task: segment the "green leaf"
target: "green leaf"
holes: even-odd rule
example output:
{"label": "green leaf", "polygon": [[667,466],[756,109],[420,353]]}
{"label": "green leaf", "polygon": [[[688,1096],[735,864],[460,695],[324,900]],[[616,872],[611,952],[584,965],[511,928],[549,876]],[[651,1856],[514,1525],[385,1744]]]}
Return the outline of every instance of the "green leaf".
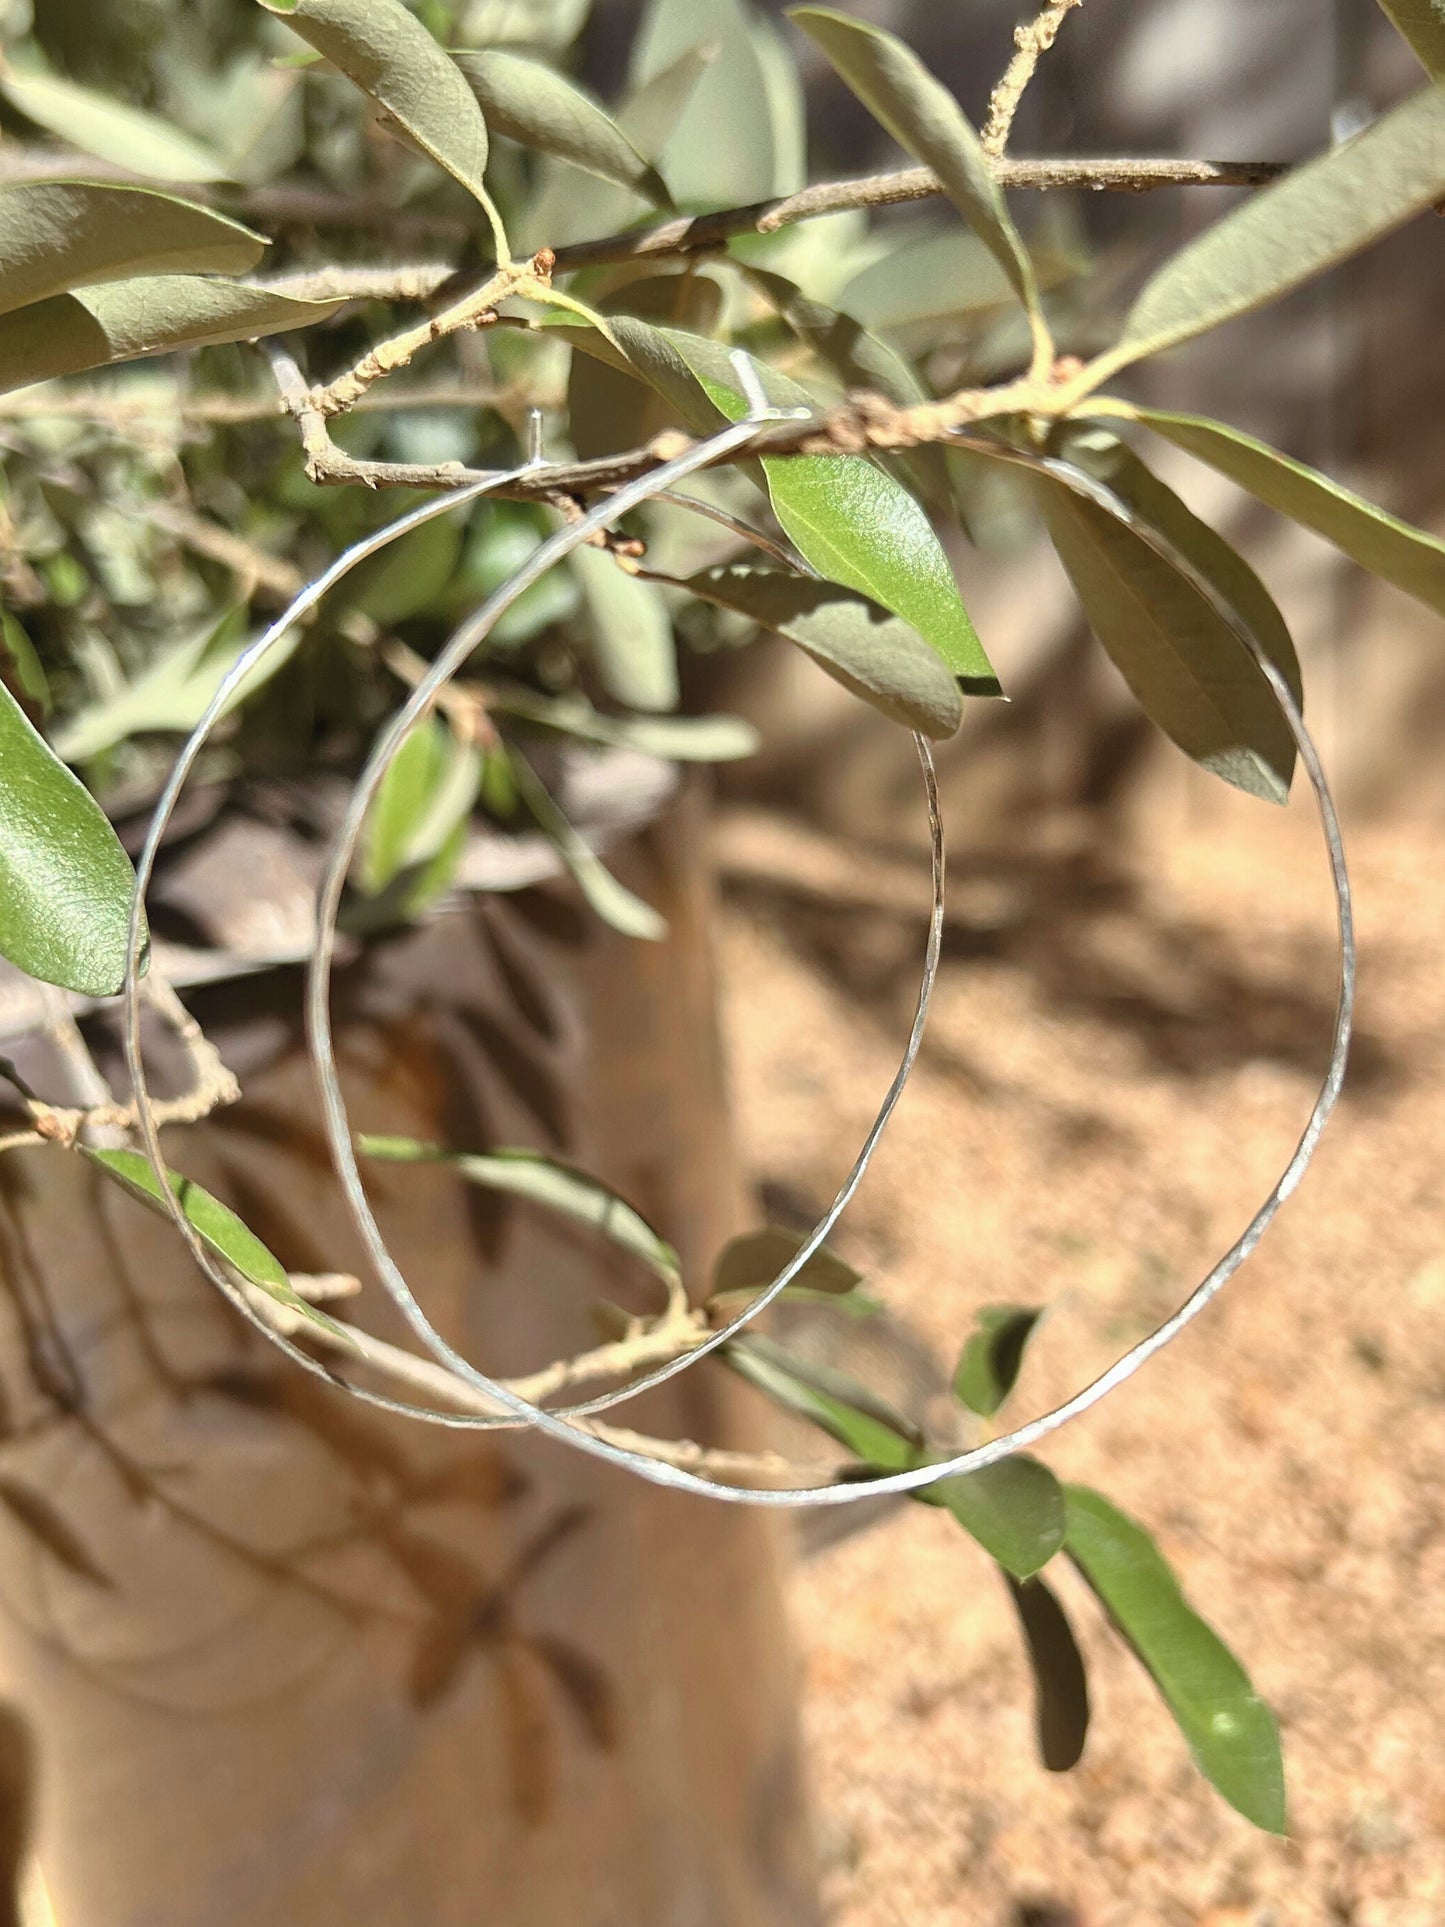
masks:
{"label": "green leaf", "polygon": [[[755,1293],[771,1283],[804,1244],[802,1235],[777,1227],[768,1227],[735,1237],[724,1246],[714,1264],[709,1297]],[[810,1257],[793,1282],[808,1292],[838,1297],[851,1293],[861,1283],[861,1275],[824,1245]]]}
{"label": "green leaf", "polygon": [[889,237],[887,251],[853,273],[837,295],[838,304],[870,329],[905,330],[916,324],[975,316],[1014,302],[1014,291],[996,260],[975,234],[958,230],[930,228]]}
{"label": "green leaf", "polygon": [[624,571],[607,551],[582,546],[574,553],[571,564],[581,584],[588,613],[592,654],[601,683],[609,696],[630,708],[662,713],[676,709],[679,695],[672,621],[659,588]]}
{"label": "green leaf", "polygon": [[[819,573],[876,601],[903,619],[932,646],[969,695],[998,695],[1000,687],[959,595],[951,567],[923,510],[901,485],[865,457],[831,456],[765,457],[762,463],[777,520],[799,551]],[[697,379],[714,407],[729,420],[740,420],[748,409],[724,345],[672,329],[647,330],[661,337]],[[766,365],[755,364],[762,388],[774,406],[800,406],[812,401],[806,390]],[[616,325],[624,347],[631,356],[644,323],[621,321]],[[655,354],[648,376],[659,385],[667,378]]]}
{"label": "green leaf", "polygon": [[394,900],[388,907],[400,922],[418,914],[448,887],[464,844],[466,829],[480,784],[480,755],[473,745],[461,743],[444,723],[434,716],[426,718],[404,742],[389,767],[367,813],[356,877],[357,886],[370,898],[389,893]]}
{"label": "green leaf", "polygon": [[1050,1588],[1038,1577],[1022,1582],[1005,1575],[1023,1631],[1035,1683],[1037,1731],[1042,1761],[1049,1772],[1070,1771],[1082,1756],[1091,1715],[1084,1660],[1064,1610]]}
{"label": "green leaf", "polygon": [[[1052,539],[1096,635],[1124,676],[1146,714],[1193,759],[1245,792],[1282,804],[1287,798],[1295,751],[1293,738],[1262,672],[1248,651],[1196,588],[1125,522],[1044,475],[1033,480]],[[1269,652],[1289,651],[1279,666],[1296,682],[1292,644],[1266,593],[1246,564],[1157,480],[1149,476],[1140,509],[1245,616]],[[1122,458],[1110,472],[1124,494],[1142,478]]]}
{"label": "green leaf", "polygon": [[914,1495],[922,1501],[946,1509],[971,1537],[1014,1578],[1027,1579],[1042,1568],[1064,1544],[1066,1526],[1065,1493],[1053,1473],[1040,1462],[1020,1453],[978,1471],[942,1480]]}
{"label": "green leaf", "polygon": [[23,116],[84,152],[136,174],[160,180],[206,183],[228,179],[226,163],[211,149],[157,117],[60,77],[0,68],[0,92]]}
{"label": "green leaf", "polygon": [[611,927],[627,937],[658,942],[667,934],[665,919],[612,876],[590,845],[567,819],[530,765],[513,746],[507,745],[507,753],[520,800],[555,849],[593,912]]}
{"label": "green leaf", "polygon": [[1445,196],[1445,89],[1425,88],[1355,137],[1257,193],[1182,249],[1145,285],[1127,316],[1121,340],[1085,371],[1092,386],[1122,366],[1189,339],[1271,301],[1385,235]]}
{"label": "green leaf", "polygon": [[582,699],[541,697],[528,690],[492,687],[487,706],[493,715],[514,717],[583,741],[630,749],[662,759],[684,763],[717,763],[742,759],[755,753],[759,742],[756,730],[741,719],[727,715],[614,717],[600,713]]}
{"label": "green leaf", "polygon": [[1378,0],[1381,7],[1415,52],[1428,74],[1437,82],[1445,82],[1445,0]]}
{"label": "green leaf", "polygon": [[268,11],[282,19],[383,109],[434,161],[486,205],[484,177],[488,154],[487,128],[479,104],[458,67],[401,0],[259,0]]}
{"label": "green leaf", "polygon": [[891,1471],[915,1465],[923,1440],[914,1425],[865,1388],[843,1374],[795,1358],[770,1340],[751,1335],[732,1340],[722,1348],[721,1356],[740,1375],[783,1407],[818,1427],[870,1466]]}
{"label": "green leaf", "polygon": [[952,1383],[953,1395],[968,1409],[983,1417],[992,1417],[1014,1390],[1021,1369],[1028,1340],[1043,1314],[1040,1309],[1003,1304],[982,1307],[976,1319],[976,1328],[965,1343]]}
{"label": "green leaf", "polygon": [[743,615],[796,644],[839,682],[894,720],[934,738],[950,736],[960,725],[962,708],[958,687],[947,667],[909,625],[866,597],[861,597],[835,583],[808,579],[782,570],[726,565],[702,571],[681,584],[691,595]]}
{"label": "green leaf", "polygon": [[1269,506],[1325,537],[1365,568],[1395,585],[1445,616],[1445,542],[1394,517],[1329,478],[1230,426],[1204,418],[1139,408],[1133,413],[1152,430],[1221,472]]}
{"label": "green leaf", "polygon": [[675,1278],[679,1268],[677,1254],[631,1205],[597,1179],[569,1165],[531,1151],[507,1148],[484,1154],[449,1151],[442,1147],[402,1137],[364,1136],[357,1141],[363,1155],[388,1162],[443,1164],[471,1183],[523,1199],[588,1225],[639,1259],[664,1278]]}
{"label": "green leaf", "polygon": [[888,32],[827,8],[806,6],[790,8],[790,17],[809,34],[857,97],[904,148],[938,175],[946,193],[993,255],[1023,304],[1032,313],[1038,312],[1038,293],[1032,266],[977,137],[958,104],[912,50]]}
{"label": "green leaf", "polygon": [[682,58],[706,45],[714,54],[705,70],[691,79],[688,97],[663,148],[648,147],[630,125],[629,135],[655,157],[677,200],[688,205],[730,206],[762,200],[800,184],[786,176],[787,134],[775,124],[776,107],[755,33],[756,17],[746,0],[651,0],[634,42],[631,78],[634,88],[655,81]]}
{"label": "green leaf", "polygon": [[70,290],[139,275],[241,273],[255,267],[267,244],[265,238],[211,210],[147,188],[108,185],[83,181],[28,181],[0,185],[0,314]]}
{"label": "green leaf", "polygon": [[0,610],[0,679],[23,706],[28,706],[33,716],[48,714],[52,706],[52,698],[46,674],[28,634],[16,618],[8,610]]}
{"label": "green leaf", "polygon": [[[167,1171],[167,1181],[187,1220],[206,1246],[246,1280],[283,1306],[350,1343],[346,1329],[325,1315],[295,1292],[284,1266],[230,1209],[197,1183],[173,1171]],[[82,1154],[143,1204],[169,1218],[162,1191],[148,1157],[128,1149],[104,1149],[81,1145]]]}
{"label": "green leaf", "polygon": [[10,692],[0,683],[0,953],[34,978],[86,995],[110,996],[122,987],[134,873],[115,833],[94,799],[42,740]]}
{"label": "green leaf", "polygon": [[1096,1491],[1078,1486],[1066,1487],[1068,1519],[1067,1551],[1155,1681],[1203,1773],[1230,1804],[1259,1827],[1278,1834],[1287,1831],[1283,1767],[1275,1719],[1232,1654],[1187,1603],[1174,1576],[1149,1535]]}
{"label": "green leaf", "polygon": [[79,288],[0,316],[0,393],[52,378],[160,352],[244,340],[313,325],[334,315],[341,303],[305,301],[259,285],[181,275],[165,275]]}
{"label": "green leaf", "polygon": [[665,182],[600,105],[569,80],[545,64],[510,52],[495,50],[457,53],[454,58],[494,131],[636,193],[660,207],[672,204]]}

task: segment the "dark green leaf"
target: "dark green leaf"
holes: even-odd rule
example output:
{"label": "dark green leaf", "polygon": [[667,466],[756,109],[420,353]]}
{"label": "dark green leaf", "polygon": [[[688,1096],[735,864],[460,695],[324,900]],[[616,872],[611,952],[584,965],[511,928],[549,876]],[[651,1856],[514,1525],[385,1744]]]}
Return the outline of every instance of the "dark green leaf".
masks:
{"label": "dark green leaf", "polygon": [[485,203],[484,177],[488,153],[487,127],[476,99],[457,66],[401,0],[259,0],[267,10],[281,18],[373,100],[441,167]]}
{"label": "dark green leaf", "polygon": [[937,739],[952,734],[961,722],[962,707],[957,684],[946,666],[909,625],[874,602],[832,582],[813,580],[781,570],[728,565],[699,572],[683,584],[690,594],[745,616],[796,644],[839,681],[893,719]]}
{"label": "dark green leaf", "polygon": [[1184,247],[1145,285],[1130,311],[1119,344],[1090,366],[1089,377],[1095,384],[1120,367],[1191,338],[1270,301],[1377,240],[1445,196],[1445,91],[1435,86],[1415,95],[1360,134],[1255,194]]}
{"label": "dark green leaf", "polygon": [[1003,1304],[983,1307],[978,1315],[975,1329],[966,1342],[952,1381],[954,1396],[968,1409],[983,1417],[991,1417],[1011,1394],[1017,1382],[1029,1337],[1043,1314],[1039,1309]]}
{"label": "dark green leaf", "polygon": [[266,245],[265,238],[211,210],[150,189],[79,181],[25,181],[0,184],[0,313],[16,309],[80,287],[134,276],[180,273],[240,274],[256,266]]}
{"label": "dark green leaf", "polygon": [[[802,1235],[777,1227],[769,1227],[735,1237],[722,1249],[713,1268],[710,1296],[755,1293],[773,1281],[804,1243]],[[834,1297],[850,1294],[861,1281],[861,1275],[824,1245],[809,1258],[794,1282],[800,1288]]]}
{"label": "dark green leaf", "polygon": [[1136,415],[1154,431],[1225,474],[1263,502],[1328,539],[1363,566],[1445,616],[1445,542],[1399,520],[1335,482],[1265,444],[1226,425],[1203,418],[1142,409]]}
{"label": "dark green leaf", "polygon": [[957,103],[912,50],[887,31],[827,8],[806,6],[790,9],[790,15],[813,39],[858,98],[903,147],[938,175],[946,193],[993,255],[1025,306],[1036,313],[1039,299],[1033,269],[977,137]]}
{"label": "dark green leaf", "polygon": [[1067,1551],[1157,1684],[1203,1773],[1230,1804],[1259,1827],[1279,1834],[1286,1831],[1284,1774],[1275,1719],[1232,1654],[1185,1600],[1174,1576],[1149,1535],[1094,1490],[1072,1485],[1066,1488],[1068,1516]]}
{"label": "dark green leaf", "polygon": [[[167,1181],[187,1220],[205,1245],[248,1282],[293,1312],[340,1338],[347,1339],[346,1330],[296,1293],[282,1264],[230,1209],[192,1180],[170,1170]],[[135,1151],[81,1146],[83,1154],[139,1201],[168,1218],[159,1183],[147,1157]]]}
{"label": "dark green leaf", "polygon": [[924,1502],[943,1507],[1006,1572],[1025,1580],[1041,1569],[1065,1543],[1066,1515],[1063,1489],[1051,1471],[1040,1462],[1020,1453],[980,1470],[941,1481],[915,1495]]}
{"label": "dark green leaf", "polygon": [[555,156],[660,205],[670,205],[668,188],[654,167],[642,157],[611,117],[581,89],[546,64],[495,48],[484,52],[463,52],[453,56],[494,130],[533,149]]}
{"label": "dark green leaf", "polygon": [[1445,82],[1445,0],[1379,0],[1382,8],[1415,52],[1428,74],[1437,82]]}
{"label": "dark green leaf", "polygon": [[52,700],[47,677],[27,632],[9,611],[0,610],[0,679],[21,704],[28,707],[33,719],[50,711]]}
{"label": "dark green leaf", "polygon": [[751,1335],[733,1340],[722,1348],[722,1356],[733,1369],[783,1407],[820,1428],[870,1466],[891,1471],[915,1464],[923,1441],[914,1426],[864,1387],[840,1373],[795,1358],[769,1340]]}
{"label": "dark green leaf", "polygon": [[1053,1591],[1039,1577],[1020,1582],[1005,1574],[1024,1634],[1035,1684],[1038,1740],[1043,1763],[1050,1772],[1069,1772],[1082,1756],[1089,1724],[1090,1708],[1084,1661],[1068,1620]]}
{"label": "dark green leaf", "polygon": [[660,941],[666,934],[666,923],[659,913],[618,881],[575,827],[571,824],[529,764],[512,745],[505,746],[519,799],[556,851],[593,912],[619,933],[639,940]]}
{"label": "dark green leaf", "polygon": [[[866,458],[831,456],[766,457],[762,464],[777,519],[798,550],[819,573],[857,591],[894,612],[928,642],[970,695],[996,695],[1000,686],[960,598],[951,567],[923,510],[901,485]],[[742,418],[747,406],[724,345],[672,329],[651,330],[701,386],[713,408],[730,421]],[[807,391],[769,367],[757,365],[758,379],[771,404],[787,407],[809,404]],[[677,385],[675,371],[663,367],[667,355],[654,349],[646,375],[666,393]],[[619,322],[619,337],[631,357],[644,324]]]}
{"label": "dark green leaf", "polygon": [[141,278],[74,290],[0,316],[0,393],[55,377],[165,351],[250,339],[312,325],[333,315],[340,303],[304,301],[261,286],[177,274]]}
{"label": "dark green leaf", "polygon": [[677,1276],[677,1254],[628,1203],[598,1180],[564,1163],[530,1151],[503,1148],[486,1154],[455,1152],[407,1138],[367,1136],[357,1140],[365,1156],[392,1162],[442,1164],[472,1183],[524,1199],[581,1222],[597,1230],[666,1279]]}
{"label": "dark green leaf", "polygon": [[8,68],[0,69],[0,92],[23,116],[80,150],[135,174],[169,181],[207,183],[228,178],[227,166],[214,151],[159,118],[62,78]]}
{"label": "dark green leaf", "polygon": [[[1124,521],[1045,476],[1035,481],[1050,533],[1096,635],[1118,667],[1147,715],[1193,759],[1247,793],[1280,803],[1287,799],[1295,744],[1266,679],[1246,648],[1198,590]],[[1151,476],[1147,520],[1162,517],[1167,535],[1230,602],[1257,622],[1274,606],[1245,563]],[[1268,649],[1289,641],[1281,623],[1266,623],[1259,639]],[[1132,477],[1120,464],[1121,480],[1128,489]]]}
{"label": "dark green leaf", "polygon": [[8,690],[0,683],[0,952],[33,977],[85,995],[108,996],[121,989],[134,873],[113,829],[92,797],[43,741]]}

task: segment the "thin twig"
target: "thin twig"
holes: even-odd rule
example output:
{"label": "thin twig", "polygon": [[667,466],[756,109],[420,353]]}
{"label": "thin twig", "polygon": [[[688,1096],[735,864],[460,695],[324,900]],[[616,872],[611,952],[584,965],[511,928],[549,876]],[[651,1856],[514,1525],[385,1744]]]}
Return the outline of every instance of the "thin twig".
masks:
{"label": "thin twig", "polygon": [[1067,15],[1082,4],[1082,0],[1049,0],[1035,21],[1014,31],[1015,52],[991,96],[987,118],[981,138],[983,149],[997,161],[1003,157],[1018,107],[1041,58],[1052,46]]}
{"label": "thin twig", "polygon": [[[0,397],[0,420],[72,419],[123,430],[134,425],[155,423],[231,426],[284,417],[287,411],[277,395],[188,394],[179,387],[157,388],[140,395],[111,390],[78,389],[56,394],[22,390]],[[432,409],[456,411],[484,408],[502,410],[528,405],[561,406],[563,395],[536,396],[513,388],[486,383],[447,382],[371,390],[351,405],[354,413],[390,413]]]}

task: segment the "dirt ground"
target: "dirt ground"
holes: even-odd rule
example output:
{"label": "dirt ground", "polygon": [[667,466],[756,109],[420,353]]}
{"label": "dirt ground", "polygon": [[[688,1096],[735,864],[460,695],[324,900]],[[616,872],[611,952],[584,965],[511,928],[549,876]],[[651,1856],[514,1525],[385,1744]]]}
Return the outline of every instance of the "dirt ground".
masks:
{"label": "dirt ground", "polygon": [[[1258,1835],[1202,1783],[1149,1683],[1067,1572],[1059,1580],[1089,1660],[1095,1718],[1083,1764],[1070,1776],[1047,1775],[1033,1750],[1031,1690],[1008,1600],[986,1562],[947,1519],[910,1505],[805,1559],[793,1585],[813,1786],[831,1927],[1436,1927],[1445,1920],[1445,1239],[1445,898],[1441,833],[1365,827],[1352,838],[1362,946],[1360,1043],[1343,1107],[1302,1190],[1230,1291],[1164,1358],[1044,1452],[1060,1473],[1096,1483],[1154,1530],[1193,1600],[1237,1652],[1281,1718],[1289,1774],[1291,1838]],[[980,1303],[1053,1303],[1025,1370],[1019,1415],[1082,1382],[1174,1305],[1242,1226],[1291,1150],[1323,1070],[1334,991],[1330,897],[1305,808],[1279,816],[1255,806],[1188,826],[1156,855],[1111,861],[1081,829],[985,867],[960,856],[935,1017],[916,1077],[838,1244],[945,1371]],[[832,1195],[887,1083],[906,1031],[924,930],[925,872],[917,850],[843,848],[764,812],[732,813],[720,835],[728,907],[722,958],[733,1081],[747,1166],[767,1217],[807,1224]],[[904,1368],[926,1397],[930,1368],[909,1351]]]}

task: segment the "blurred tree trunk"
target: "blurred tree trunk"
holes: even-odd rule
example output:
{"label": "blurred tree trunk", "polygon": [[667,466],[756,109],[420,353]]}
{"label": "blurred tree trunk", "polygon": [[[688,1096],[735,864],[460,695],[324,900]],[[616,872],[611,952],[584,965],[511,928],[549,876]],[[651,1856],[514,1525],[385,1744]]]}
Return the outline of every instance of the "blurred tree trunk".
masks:
{"label": "blurred tree trunk", "polygon": [[[367,1410],[280,1360],[239,1328],[160,1221],[96,1180],[80,1159],[49,1152],[0,1163],[0,1264],[9,1293],[2,1374],[12,1433],[2,1459],[0,1686],[23,1733],[39,1827],[32,1843],[60,1927],[477,1927],[484,1919],[518,1927],[792,1927],[813,1918],[811,1859],[800,1795],[793,1681],[773,1533],[763,1515],[671,1496],[525,1435],[445,1432]],[[336,1033],[356,1126],[472,1146],[532,1142],[599,1171],[654,1218],[695,1274],[737,1220],[711,992],[708,874],[694,795],[632,840],[617,860],[671,921],[665,944],[626,944],[549,890],[492,898],[375,947],[339,976]],[[373,1186],[383,1227],[404,1271],[447,1334],[490,1371],[528,1370],[597,1342],[589,1311],[600,1297],[648,1309],[648,1283],[606,1242],[423,1169],[382,1166]],[[173,1139],[175,1164],[231,1201],[293,1270],[364,1270],[322,1156],[293,973],[269,973],[192,1000],[246,1086],[241,1106]],[[733,1432],[721,1378],[705,1368],[622,1413],[623,1422],[715,1441]],[[45,1387],[80,1404],[77,1416],[47,1423]]]}

